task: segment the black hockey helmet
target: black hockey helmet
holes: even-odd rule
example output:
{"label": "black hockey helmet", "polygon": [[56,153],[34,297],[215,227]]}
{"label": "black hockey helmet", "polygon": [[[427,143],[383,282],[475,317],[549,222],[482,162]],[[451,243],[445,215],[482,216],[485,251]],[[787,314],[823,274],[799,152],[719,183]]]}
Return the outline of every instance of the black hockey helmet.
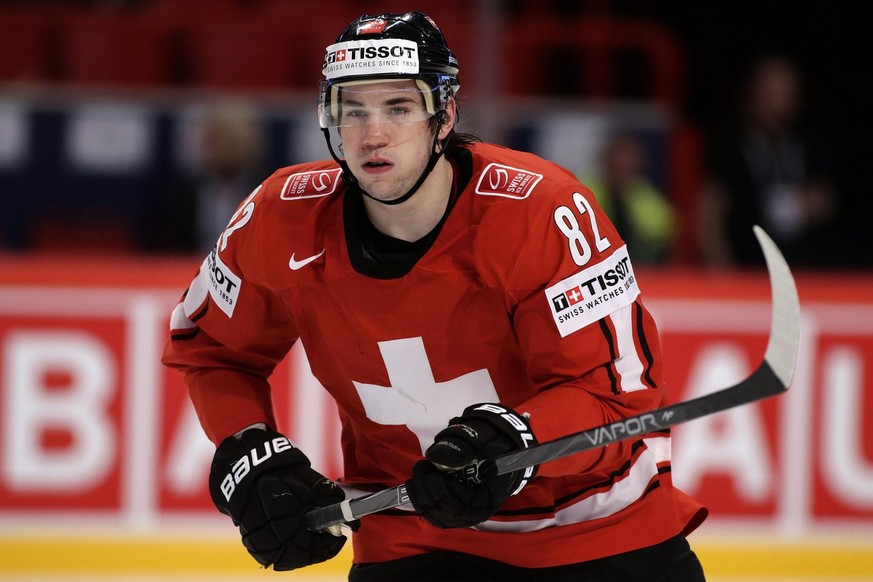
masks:
{"label": "black hockey helmet", "polygon": [[385,13],[377,15],[364,15],[349,24],[333,44],[327,47],[322,71],[325,77],[319,88],[319,121],[322,128],[339,125],[337,103],[338,87],[394,79],[413,79],[424,94],[428,113],[434,115],[445,108],[449,98],[454,97],[460,88],[458,63],[437,24],[427,15],[416,11],[404,13]]}

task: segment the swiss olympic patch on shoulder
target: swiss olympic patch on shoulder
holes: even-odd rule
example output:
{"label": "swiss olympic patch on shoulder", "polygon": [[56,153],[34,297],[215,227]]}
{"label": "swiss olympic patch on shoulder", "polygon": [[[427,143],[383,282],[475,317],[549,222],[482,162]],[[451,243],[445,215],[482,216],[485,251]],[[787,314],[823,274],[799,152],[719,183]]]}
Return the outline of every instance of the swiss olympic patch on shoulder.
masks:
{"label": "swiss olympic patch on shoulder", "polygon": [[545,295],[555,322],[562,338],[632,303],[640,293],[628,254],[626,246],[622,246],[607,259],[567,278],[546,289]]}
{"label": "swiss olympic patch on shoulder", "polygon": [[491,196],[498,196],[519,199],[523,199],[530,195],[534,188],[543,177],[542,174],[491,162],[481,173],[475,189],[476,194]]}
{"label": "swiss olympic patch on shoulder", "polygon": [[279,197],[284,200],[293,200],[323,197],[332,194],[336,189],[340,181],[341,168],[302,172],[290,175],[285,182]]}

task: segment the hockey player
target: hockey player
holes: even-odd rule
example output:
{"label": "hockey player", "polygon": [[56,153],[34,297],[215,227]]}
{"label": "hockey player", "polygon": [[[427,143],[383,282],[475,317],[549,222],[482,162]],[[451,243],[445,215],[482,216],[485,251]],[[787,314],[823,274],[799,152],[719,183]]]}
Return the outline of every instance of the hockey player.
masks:
{"label": "hockey player", "polygon": [[359,493],[407,483],[411,505],[363,517],[354,529],[351,581],[448,580],[703,581],[703,570],[684,537],[701,522],[707,511],[671,484],[669,433],[651,434],[506,475],[485,468],[476,475],[464,470],[473,462],[659,407],[667,402],[656,326],[643,303],[627,248],[588,190],[569,171],[533,155],[487,144],[457,131],[459,66],[436,24],[421,12],[359,17],[327,48],[317,111],[333,160],[281,168],[244,199],[172,315],[171,336],[162,361],[182,372],[205,433],[217,446],[209,480],[212,501],[238,525],[244,546],[261,565],[288,570],[331,559],[347,538],[305,528],[306,511],[343,500],[343,489],[317,472],[304,453],[280,433],[271,406],[269,375],[296,341],[302,342],[314,375],[336,401],[342,425],[343,486]]}

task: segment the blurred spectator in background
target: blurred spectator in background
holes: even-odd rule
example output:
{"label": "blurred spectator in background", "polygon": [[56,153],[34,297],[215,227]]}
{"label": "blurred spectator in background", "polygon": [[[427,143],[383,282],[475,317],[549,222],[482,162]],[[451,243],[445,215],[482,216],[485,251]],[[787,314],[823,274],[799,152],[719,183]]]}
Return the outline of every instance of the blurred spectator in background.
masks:
{"label": "blurred spectator in background", "polygon": [[599,203],[613,222],[624,240],[636,264],[657,264],[666,262],[670,259],[674,234],[674,211],[666,196],[646,174],[647,156],[645,146],[637,136],[628,132],[622,132],[612,137],[605,145],[601,153],[600,162],[595,175],[581,180],[594,192]]}
{"label": "blurred spectator in background", "polygon": [[801,74],[796,64],[783,56],[765,55],[754,60],[738,101],[740,119],[731,119],[726,130],[716,135],[708,147],[709,166],[700,201],[699,232],[702,260],[708,266],[744,266],[761,264],[762,258],[751,229],[754,224],[760,224],[779,245],[789,262],[797,266],[823,266],[831,264],[839,249],[837,244],[839,203],[832,149],[822,141],[823,135],[803,125],[803,91]]}
{"label": "blurred spectator in background", "polygon": [[227,227],[227,221],[243,198],[259,184],[263,176],[263,168],[266,151],[266,137],[263,121],[254,108],[239,103],[222,103],[211,107],[205,114],[201,122],[199,147],[200,155],[192,170],[173,176],[166,185],[159,188],[151,202],[141,237],[143,250],[173,252],[205,252],[212,248],[219,235]]}

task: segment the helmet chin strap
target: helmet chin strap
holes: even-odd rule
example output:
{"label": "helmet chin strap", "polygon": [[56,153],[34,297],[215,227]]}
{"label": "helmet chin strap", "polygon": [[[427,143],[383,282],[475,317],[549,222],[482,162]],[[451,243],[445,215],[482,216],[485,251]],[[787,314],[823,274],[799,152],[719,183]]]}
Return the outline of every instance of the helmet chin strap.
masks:
{"label": "helmet chin strap", "polygon": [[432,146],[432,152],[427,165],[414,185],[403,195],[395,199],[385,200],[374,197],[363,189],[345,161],[339,158],[335,153],[328,129],[322,129],[331,155],[340,166],[342,170],[342,177],[349,187],[356,189],[369,198],[384,205],[398,205],[410,199],[418,190],[427,178],[444,152],[444,147],[438,150],[440,129],[445,121],[445,112],[441,111],[437,113],[437,125]]}

